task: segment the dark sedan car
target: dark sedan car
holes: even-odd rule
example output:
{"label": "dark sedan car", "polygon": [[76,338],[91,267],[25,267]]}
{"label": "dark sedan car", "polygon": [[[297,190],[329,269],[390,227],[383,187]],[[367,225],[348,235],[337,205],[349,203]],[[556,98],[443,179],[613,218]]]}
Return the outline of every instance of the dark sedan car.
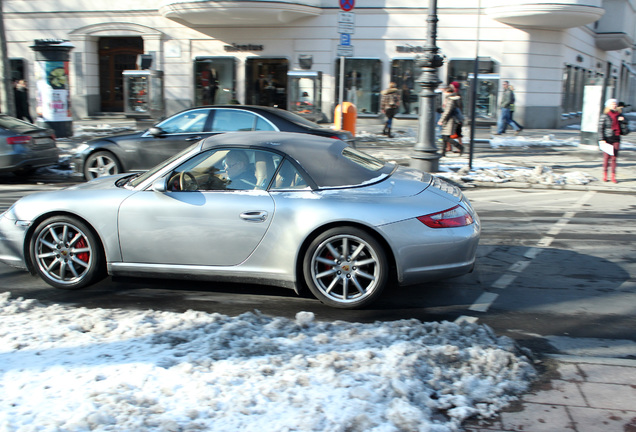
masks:
{"label": "dark sedan car", "polygon": [[280,109],[261,106],[229,105],[217,105],[191,108],[178,113],[162,121],[147,130],[92,139],[80,145],[72,161],[73,169],[87,180],[128,171],[147,170],[196,142],[204,138],[221,133],[240,131],[278,131],[304,133],[343,140],[352,146],[354,138],[349,131],[335,130],[321,126],[293,113]]}
{"label": "dark sedan car", "polygon": [[39,127],[30,123],[4,114],[0,114],[0,172],[13,172],[19,175],[28,174],[36,168],[58,164],[59,152],[56,144],[53,130]]}

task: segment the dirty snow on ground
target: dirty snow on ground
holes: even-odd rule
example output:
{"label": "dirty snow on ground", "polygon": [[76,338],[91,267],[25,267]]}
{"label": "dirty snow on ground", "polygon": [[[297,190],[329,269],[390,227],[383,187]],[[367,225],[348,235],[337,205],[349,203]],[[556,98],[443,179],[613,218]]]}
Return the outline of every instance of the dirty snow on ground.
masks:
{"label": "dirty snow on ground", "polygon": [[[435,174],[459,184],[477,182],[503,183],[512,181],[535,184],[556,185],[584,185],[599,180],[594,176],[581,171],[573,171],[560,174],[553,171],[551,167],[543,165],[530,167],[499,163],[490,161],[485,157],[476,157],[472,162],[472,168],[469,168],[467,158],[457,158],[453,155],[440,159],[439,172]],[[392,139],[366,130],[356,134],[356,139],[369,147],[364,150],[382,159],[408,165],[411,158],[408,152],[404,152],[403,148],[413,148],[416,138],[416,131],[408,128],[396,130]],[[502,136],[493,136],[487,143],[492,148],[570,147],[578,148],[585,151],[596,152],[600,151],[596,146],[582,145],[578,138],[560,139],[551,134],[539,137],[518,135]],[[635,137],[629,136],[625,138],[621,144],[622,149],[635,150],[636,146],[628,140],[636,137],[636,132]]]}
{"label": "dirty snow on ground", "polygon": [[461,430],[461,422],[470,417],[489,418],[526,390],[535,373],[530,361],[505,337],[498,338],[486,325],[408,320],[370,324],[316,321],[312,312],[299,312],[294,319],[265,316],[256,311],[235,317],[191,311],[183,313],[89,308],[41,304],[33,300],[13,299],[8,293],[0,294],[0,431],[13,431],[320,431],[419,431],[442,432]]}

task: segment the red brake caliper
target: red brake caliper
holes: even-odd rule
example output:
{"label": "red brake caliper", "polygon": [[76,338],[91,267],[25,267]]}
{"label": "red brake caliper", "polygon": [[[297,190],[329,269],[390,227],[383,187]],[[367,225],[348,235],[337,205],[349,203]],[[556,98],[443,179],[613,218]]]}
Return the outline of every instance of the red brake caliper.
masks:
{"label": "red brake caliper", "polygon": [[[82,261],[87,263],[89,260],[89,253],[87,252],[82,252],[78,254],[77,253],[77,258]],[[87,245],[84,239],[82,238],[76,243],[76,247],[79,248],[85,248]]]}

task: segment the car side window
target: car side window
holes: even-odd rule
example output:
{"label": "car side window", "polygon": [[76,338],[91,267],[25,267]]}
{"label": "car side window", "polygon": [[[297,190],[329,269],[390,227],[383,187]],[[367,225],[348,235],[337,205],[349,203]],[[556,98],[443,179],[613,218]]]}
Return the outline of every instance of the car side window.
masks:
{"label": "car side window", "polygon": [[216,132],[220,132],[266,130],[275,130],[266,120],[251,112],[238,110],[222,109],[216,109],[214,112],[214,116],[212,126],[212,131]]}
{"label": "car side window", "polygon": [[283,162],[270,188],[272,190],[306,189],[309,186],[303,177],[297,169],[290,161],[286,159]]}
{"label": "car side window", "polygon": [[195,109],[174,116],[164,121],[157,125],[159,127],[166,133],[190,133],[205,132],[205,126],[210,110],[208,109]]}
{"label": "car side window", "polygon": [[168,181],[168,189],[172,191],[222,191],[245,190],[265,190],[271,182],[282,157],[274,153],[260,150],[231,148],[233,149],[223,149],[202,153],[189,160],[174,170]]}

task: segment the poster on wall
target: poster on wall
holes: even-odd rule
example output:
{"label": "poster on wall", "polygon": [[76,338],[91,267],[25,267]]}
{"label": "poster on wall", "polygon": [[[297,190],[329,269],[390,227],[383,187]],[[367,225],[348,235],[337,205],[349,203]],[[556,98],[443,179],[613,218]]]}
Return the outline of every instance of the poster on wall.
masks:
{"label": "poster on wall", "polygon": [[38,116],[45,122],[68,121],[72,121],[69,92],[69,61],[35,61],[34,70],[37,86],[37,106],[36,111]]}

